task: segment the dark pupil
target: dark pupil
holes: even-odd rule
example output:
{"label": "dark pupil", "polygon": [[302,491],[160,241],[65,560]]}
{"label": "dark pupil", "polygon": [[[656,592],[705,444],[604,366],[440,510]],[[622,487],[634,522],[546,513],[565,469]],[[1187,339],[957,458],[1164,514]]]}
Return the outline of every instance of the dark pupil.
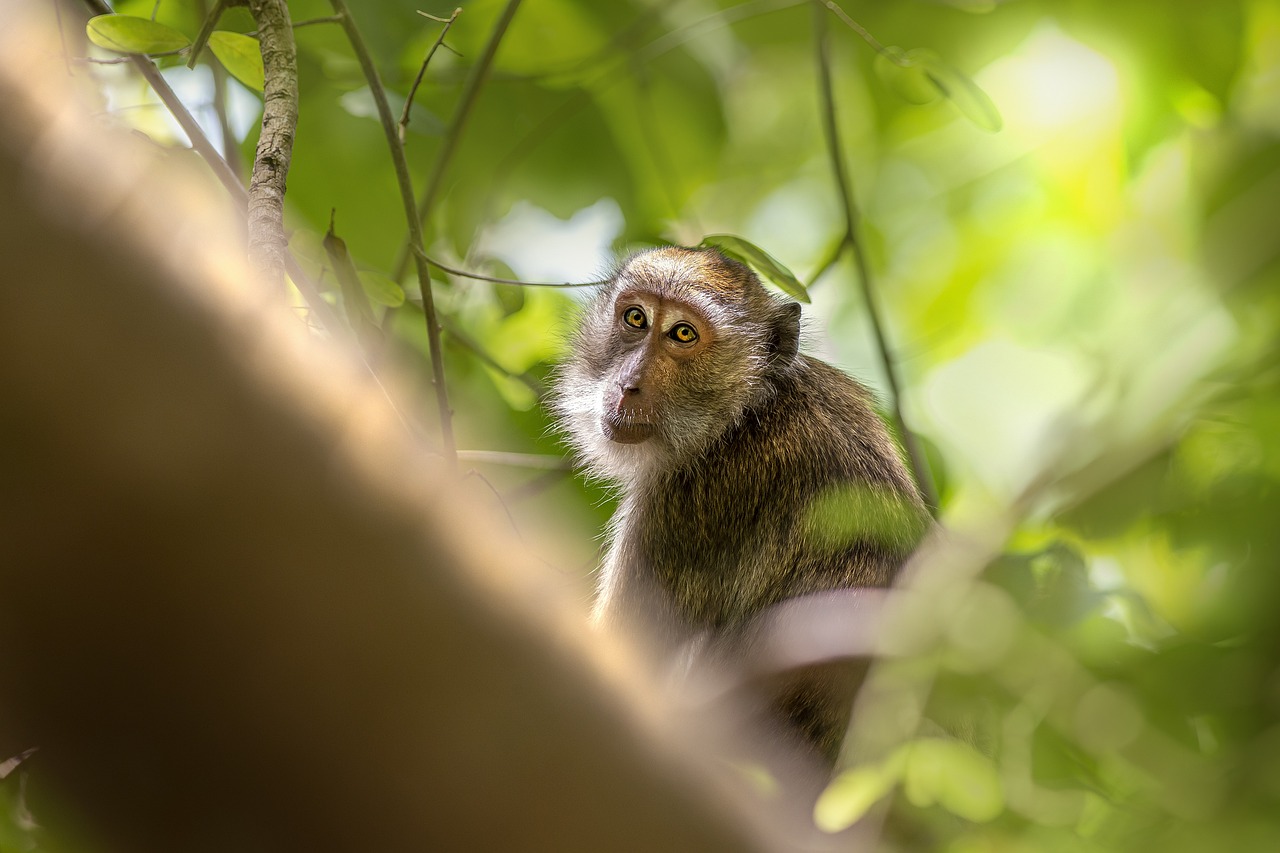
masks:
{"label": "dark pupil", "polygon": [[630,325],[637,326],[641,326],[644,320],[642,312],[637,309],[632,308],[627,311],[625,318]]}

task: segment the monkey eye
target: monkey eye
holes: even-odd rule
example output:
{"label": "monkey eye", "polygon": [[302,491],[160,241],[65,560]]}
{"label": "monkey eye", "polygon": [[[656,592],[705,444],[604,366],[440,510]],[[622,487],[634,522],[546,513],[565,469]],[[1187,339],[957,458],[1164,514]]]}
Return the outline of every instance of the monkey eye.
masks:
{"label": "monkey eye", "polygon": [[630,326],[637,329],[643,329],[647,327],[647,319],[642,309],[636,306],[628,307],[624,312],[622,316],[625,323]]}
{"label": "monkey eye", "polygon": [[695,328],[688,323],[682,322],[672,327],[669,333],[670,337],[677,342],[686,344],[694,342],[698,339],[698,334]]}

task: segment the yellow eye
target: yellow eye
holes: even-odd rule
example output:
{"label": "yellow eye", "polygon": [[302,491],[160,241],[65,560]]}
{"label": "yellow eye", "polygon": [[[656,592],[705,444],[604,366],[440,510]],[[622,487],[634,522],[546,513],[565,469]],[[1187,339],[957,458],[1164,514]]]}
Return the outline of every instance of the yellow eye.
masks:
{"label": "yellow eye", "polygon": [[692,343],[698,339],[698,333],[691,324],[681,322],[675,325],[669,332],[670,337],[676,341],[682,343]]}
{"label": "yellow eye", "polygon": [[626,324],[634,328],[641,329],[646,328],[647,324],[647,320],[642,308],[633,306],[626,309],[623,314],[623,319]]}

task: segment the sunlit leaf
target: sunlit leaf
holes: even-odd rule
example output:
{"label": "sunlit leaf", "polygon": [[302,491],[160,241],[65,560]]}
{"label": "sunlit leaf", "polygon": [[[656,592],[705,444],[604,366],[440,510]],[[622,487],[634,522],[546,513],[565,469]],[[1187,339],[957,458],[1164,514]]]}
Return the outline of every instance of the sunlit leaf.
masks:
{"label": "sunlit leaf", "polygon": [[360,270],[357,274],[365,293],[372,302],[389,307],[399,307],[405,302],[405,295],[401,285],[382,273],[366,270]]}
{"label": "sunlit leaf", "polygon": [[792,272],[762,249],[742,238],[732,235],[711,235],[704,238],[700,245],[704,247],[715,247],[727,256],[746,264],[787,294],[804,303],[811,302],[806,288]]}
{"label": "sunlit leaf", "polygon": [[145,18],[113,14],[96,16],[86,23],[87,36],[94,44],[106,49],[124,53],[139,54],[153,54],[177,50],[190,44],[190,39],[182,33],[166,25]]}
{"label": "sunlit leaf", "polygon": [[265,82],[265,73],[258,40],[243,34],[225,31],[215,31],[210,35],[208,43],[210,49],[228,72],[247,87],[259,92],[263,91]]}
{"label": "sunlit leaf", "polygon": [[915,742],[910,747],[904,779],[904,793],[914,805],[925,807],[935,803],[959,817],[974,822],[987,822],[998,816],[1004,809],[1003,789],[996,768],[988,758],[960,741],[938,738],[926,738]]}
{"label": "sunlit leaf", "polygon": [[843,772],[830,783],[816,802],[813,815],[815,824],[822,830],[833,833],[843,831],[858,821],[880,800],[890,792],[897,778],[879,766],[864,766]]}

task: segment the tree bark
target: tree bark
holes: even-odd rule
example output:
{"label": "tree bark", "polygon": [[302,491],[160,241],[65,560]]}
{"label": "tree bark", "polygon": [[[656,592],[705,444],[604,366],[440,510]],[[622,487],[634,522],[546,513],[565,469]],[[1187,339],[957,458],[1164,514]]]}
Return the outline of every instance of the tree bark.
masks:
{"label": "tree bark", "polygon": [[298,85],[296,51],[288,8],[285,0],[249,0],[249,8],[258,26],[265,78],[262,126],[250,180],[248,217],[249,227],[249,261],[263,280],[271,282],[282,290],[287,242],[283,221],[284,200],[298,117]]}

